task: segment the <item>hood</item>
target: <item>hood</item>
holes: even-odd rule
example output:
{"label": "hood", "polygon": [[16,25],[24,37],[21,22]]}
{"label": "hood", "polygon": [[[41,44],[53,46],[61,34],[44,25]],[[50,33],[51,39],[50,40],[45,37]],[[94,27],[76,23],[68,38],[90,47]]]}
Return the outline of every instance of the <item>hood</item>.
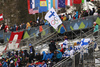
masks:
{"label": "hood", "polygon": [[76,11],[76,14],[78,14],[78,11]]}
{"label": "hood", "polygon": [[44,50],[42,53],[43,55],[46,54]]}

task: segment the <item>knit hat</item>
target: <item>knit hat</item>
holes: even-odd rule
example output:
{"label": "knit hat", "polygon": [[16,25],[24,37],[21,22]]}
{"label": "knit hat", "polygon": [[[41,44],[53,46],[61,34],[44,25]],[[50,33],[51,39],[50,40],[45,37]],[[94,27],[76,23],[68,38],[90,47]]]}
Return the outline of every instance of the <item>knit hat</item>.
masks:
{"label": "knit hat", "polygon": [[31,42],[29,45],[30,46],[32,46]]}

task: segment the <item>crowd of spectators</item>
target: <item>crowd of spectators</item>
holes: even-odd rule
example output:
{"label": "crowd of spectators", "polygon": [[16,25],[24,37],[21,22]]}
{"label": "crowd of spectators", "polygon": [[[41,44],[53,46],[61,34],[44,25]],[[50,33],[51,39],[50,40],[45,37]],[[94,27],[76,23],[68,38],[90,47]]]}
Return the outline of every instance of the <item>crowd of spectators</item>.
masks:
{"label": "crowd of spectators", "polygon": [[[49,23],[45,20],[41,19],[40,20],[38,16],[37,21],[31,21],[26,23],[22,23],[19,25],[15,24],[14,26],[10,27],[6,24],[8,23],[2,23],[0,26],[0,30],[4,30],[6,32],[18,31],[19,30],[28,29],[28,30],[32,27],[36,27],[42,25],[49,25]],[[80,12],[77,11],[73,13],[67,13],[69,14],[66,13],[62,15],[59,15],[60,19],[63,21],[70,21],[71,20],[80,18],[93,15],[97,15],[100,14],[100,7],[98,7],[98,11],[96,11],[93,7],[91,11],[91,9],[87,10],[84,10]]]}
{"label": "crowd of spectators", "polygon": [[38,19],[36,20],[38,21],[31,21],[26,23],[22,23],[19,25],[15,24],[14,26],[9,27],[7,23],[2,23],[0,26],[0,30],[4,30],[4,32],[11,32],[21,30],[26,29],[30,30],[32,27],[36,27],[42,25],[48,25],[48,22],[46,20]]}
{"label": "crowd of spectators", "polygon": [[89,41],[88,43],[84,43],[83,41],[75,43],[74,42],[74,46],[69,46],[68,41],[68,40],[67,36],[64,36],[64,41],[60,48],[56,48],[57,44],[56,45],[55,41],[51,40],[50,44],[49,45],[49,51],[44,51],[41,53],[38,52],[37,54],[34,49],[34,48],[30,42],[29,47],[30,48],[29,52],[26,50],[20,50],[14,51],[16,50],[10,51],[7,52],[7,56],[0,54],[0,67],[24,67],[22,66],[31,67],[51,67],[58,62],[65,58],[69,58],[68,57],[72,58],[75,52],[83,52],[83,47],[86,47],[86,50],[89,50],[87,49],[91,42]]}
{"label": "crowd of spectators", "polygon": [[100,14],[100,9],[99,7],[97,12],[94,7],[93,9],[92,7],[92,11],[91,9],[87,10],[84,10],[80,12],[77,11],[72,14],[73,13],[67,13],[69,14],[66,13],[62,15],[59,15],[59,17],[60,17],[62,21],[70,21],[71,20],[80,18],[93,15],[97,15]]}

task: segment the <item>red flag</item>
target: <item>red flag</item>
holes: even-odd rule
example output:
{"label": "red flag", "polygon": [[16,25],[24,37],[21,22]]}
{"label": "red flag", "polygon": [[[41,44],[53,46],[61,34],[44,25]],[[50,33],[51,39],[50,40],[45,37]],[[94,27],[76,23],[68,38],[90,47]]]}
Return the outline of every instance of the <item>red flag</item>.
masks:
{"label": "red flag", "polygon": [[72,0],[65,0],[65,5],[72,6]]}
{"label": "red flag", "polygon": [[9,45],[9,49],[14,49],[19,47],[19,44],[22,38],[23,32],[23,31],[19,32],[12,32],[10,37],[9,42],[6,46],[3,52],[5,52],[7,49]]}
{"label": "red flag", "polygon": [[0,21],[4,20],[3,19],[3,14],[0,14]]}
{"label": "red flag", "polygon": [[81,4],[82,2],[82,0],[73,0],[73,3],[76,4]]}

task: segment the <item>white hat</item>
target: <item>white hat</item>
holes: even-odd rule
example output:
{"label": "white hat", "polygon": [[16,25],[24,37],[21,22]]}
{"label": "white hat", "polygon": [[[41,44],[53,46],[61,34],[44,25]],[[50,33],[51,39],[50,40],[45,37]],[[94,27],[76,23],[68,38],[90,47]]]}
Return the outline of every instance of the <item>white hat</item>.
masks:
{"label": "white hat", "polygon": [[10,63],[13,63],[13,60],[11,60]]}

